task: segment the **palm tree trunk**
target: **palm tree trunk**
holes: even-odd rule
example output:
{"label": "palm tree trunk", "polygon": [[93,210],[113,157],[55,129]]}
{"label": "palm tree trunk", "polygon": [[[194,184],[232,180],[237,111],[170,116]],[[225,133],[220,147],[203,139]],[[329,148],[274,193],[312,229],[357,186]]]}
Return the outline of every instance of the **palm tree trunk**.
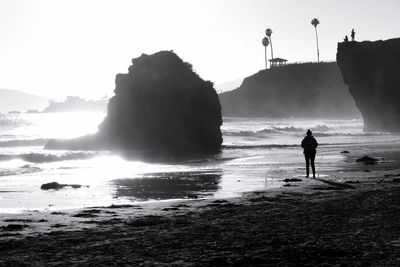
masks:
{"label": "palm tree trunk", "polygon": [[266,69],[268,69],[268,68],[267,61],[268,63],[267,58],[267,46],[265,46],[265,59]]}
{"label": "palm tree trunk", "polygon": [[318,40],[317,27],[315,26],[316,39],[317,47],[317,60],[319,63],[319,45]]}
{"label": "palm tree trunk", "polygon": [[272,40],[271,37],[269,37],[271,49],[271,58],[274,59],[273,54]]}

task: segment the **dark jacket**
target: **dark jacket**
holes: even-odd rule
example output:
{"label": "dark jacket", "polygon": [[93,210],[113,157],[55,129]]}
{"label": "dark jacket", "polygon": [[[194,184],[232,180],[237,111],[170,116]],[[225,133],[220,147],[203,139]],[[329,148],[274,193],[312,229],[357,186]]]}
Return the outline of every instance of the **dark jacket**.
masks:
{"label": "dark jacket", "polygon": [[318,145],[317,141],[316,140],[313,136],[307,136],[302,140],[301,145],[301,146],[304,150],[303,153],[306,154],[314,154],[316,153],[316,149]]}

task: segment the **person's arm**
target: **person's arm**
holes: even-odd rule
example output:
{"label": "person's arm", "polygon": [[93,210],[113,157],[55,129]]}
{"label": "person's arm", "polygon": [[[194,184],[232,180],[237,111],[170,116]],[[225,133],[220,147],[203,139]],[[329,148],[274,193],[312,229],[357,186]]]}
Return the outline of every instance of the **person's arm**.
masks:
{"label": "person's arm", "polygon": [[318,147],[318,143],[314,137],[315,147],[316,149]]}

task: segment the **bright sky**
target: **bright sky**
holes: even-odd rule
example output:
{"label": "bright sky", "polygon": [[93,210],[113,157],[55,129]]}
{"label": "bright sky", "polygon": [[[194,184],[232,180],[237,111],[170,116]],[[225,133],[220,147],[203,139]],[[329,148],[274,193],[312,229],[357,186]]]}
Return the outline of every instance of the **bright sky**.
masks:
{"label": "bright sky", "polygon": [[191,63],[203,79],[210,80],[217,84],[248,76],[264,68],[264,48],[261,43],[266,28],[273,28],[272,38],[275,57],[282,57],[292,61],[316,61],[316,46],[314,28],[310,22],[315,17],[321,21],[318,27],[321,61],[335,60],[337,43],[354,28],[357,40],[373,40],[400,37],[400,0],[139,0],[0,0],[0,88],[14,89],[55,98],[62,98],[67,95],[76,95],[87,98],[96,98],[113,94],[115,73],[125,73],[133,58],[143,53],[152,53],[162,50],[173,50],[184,60]]}

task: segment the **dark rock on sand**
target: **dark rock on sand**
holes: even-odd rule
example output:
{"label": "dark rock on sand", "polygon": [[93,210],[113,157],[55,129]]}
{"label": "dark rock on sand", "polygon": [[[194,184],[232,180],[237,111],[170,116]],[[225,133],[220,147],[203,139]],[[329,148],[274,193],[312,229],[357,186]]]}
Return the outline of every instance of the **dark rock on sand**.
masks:
{"label": "dark rock on sand", "polygon": [[27,227],[27,225],[15,224],[9,224],[9,225],[1,227],[0,229],[4,231],[20,231]]}
{"label": "dark rock on sand", "polygon": [[152,215],[151,215],[141,218],[125,223],[129,226],[136,227],[144,227],[155,226],[160,224],[164,224],[169,221],[164,217]]}
{"label": "dark rock on sand", "polygon": [[339,152],[341,153],[344,154],[351,153],[349,151],[345,150],[343,151]]}
{"label": "dark rock on sand", "polygon": [[57,190],[67,187],[76,188],[81,188],[82,186],[83,185],[73,184],[60,184],[56,182],[52,182],[50,183],[42,184],[41,187],[42,190],[48,190],[52,189]]}
{"label": "dark rock on sand", "polygon": [[347,181],[344,183],[349,184],[358,184],[361,182],[358,180],[354,181]]}
{"label": "dark rock on sand", "polygon": [[57,228],[66,227],[67,225],[57,223],[57,224],[52,225],[51,227],[53,228]]}
{"label": "dark rock on sand", "polygon": [[287,183],[292,182],[301,182],[302,180],[303,179],[295,178],[287,178],[283,180],[283,181]]}
{"label": "dark rock on sand", "polygon": [[166,207],[168,208],[164,208],[161,210],[166,211],[175,211],[180,209],[177,207]]}
{"label": "dark rock on sand", "polygon": [[375,163],[379,160],[378,159],[367,156],[363,156],[363,157],[356,159],[356,162],[363,163],[368,165],[377,164]]}
{"label": "dark rock on sand", "polygon": [[369,131],[379,131],[400,132],[400,38],[383,41],[345,42],[339,43],[337,51],[337,61],[342,73],[344,82],[348,84],[350,93],[353,97],[364,119],[364,130]]}
{"label": "dark rock on sand", "polygon": [[52,212],[49,214],[56,215],[63,215],[67,214],[63,212],[54,211],[56,212]]}
{"label": "dark rock on sand", "polygon": [[91,213],[82,212],[84,213],[79,213],[72,216],[72,217],[81,218],[94,218],[99,216]]}
{"label": "dark rock on sand", "polygon": [[222,141],[222,135],[220,129],[222,123],[220,103],[212,82],[202,80],[192,69],[191,65],[183,61],[175,53],[168,51],[162,51],[151,55],[143,55],[132,60],[132,64],[129,68],[129,72],[125,74],[117,74],[116,81],[115,96],[110,99],[108,106],[108,114],[100,126],[97,134],[66,141],[53,140],[48,142],[46,148],[57,149],[63,148],[74,149],[100,149],[147,150],[177,152],[219,151]]}

